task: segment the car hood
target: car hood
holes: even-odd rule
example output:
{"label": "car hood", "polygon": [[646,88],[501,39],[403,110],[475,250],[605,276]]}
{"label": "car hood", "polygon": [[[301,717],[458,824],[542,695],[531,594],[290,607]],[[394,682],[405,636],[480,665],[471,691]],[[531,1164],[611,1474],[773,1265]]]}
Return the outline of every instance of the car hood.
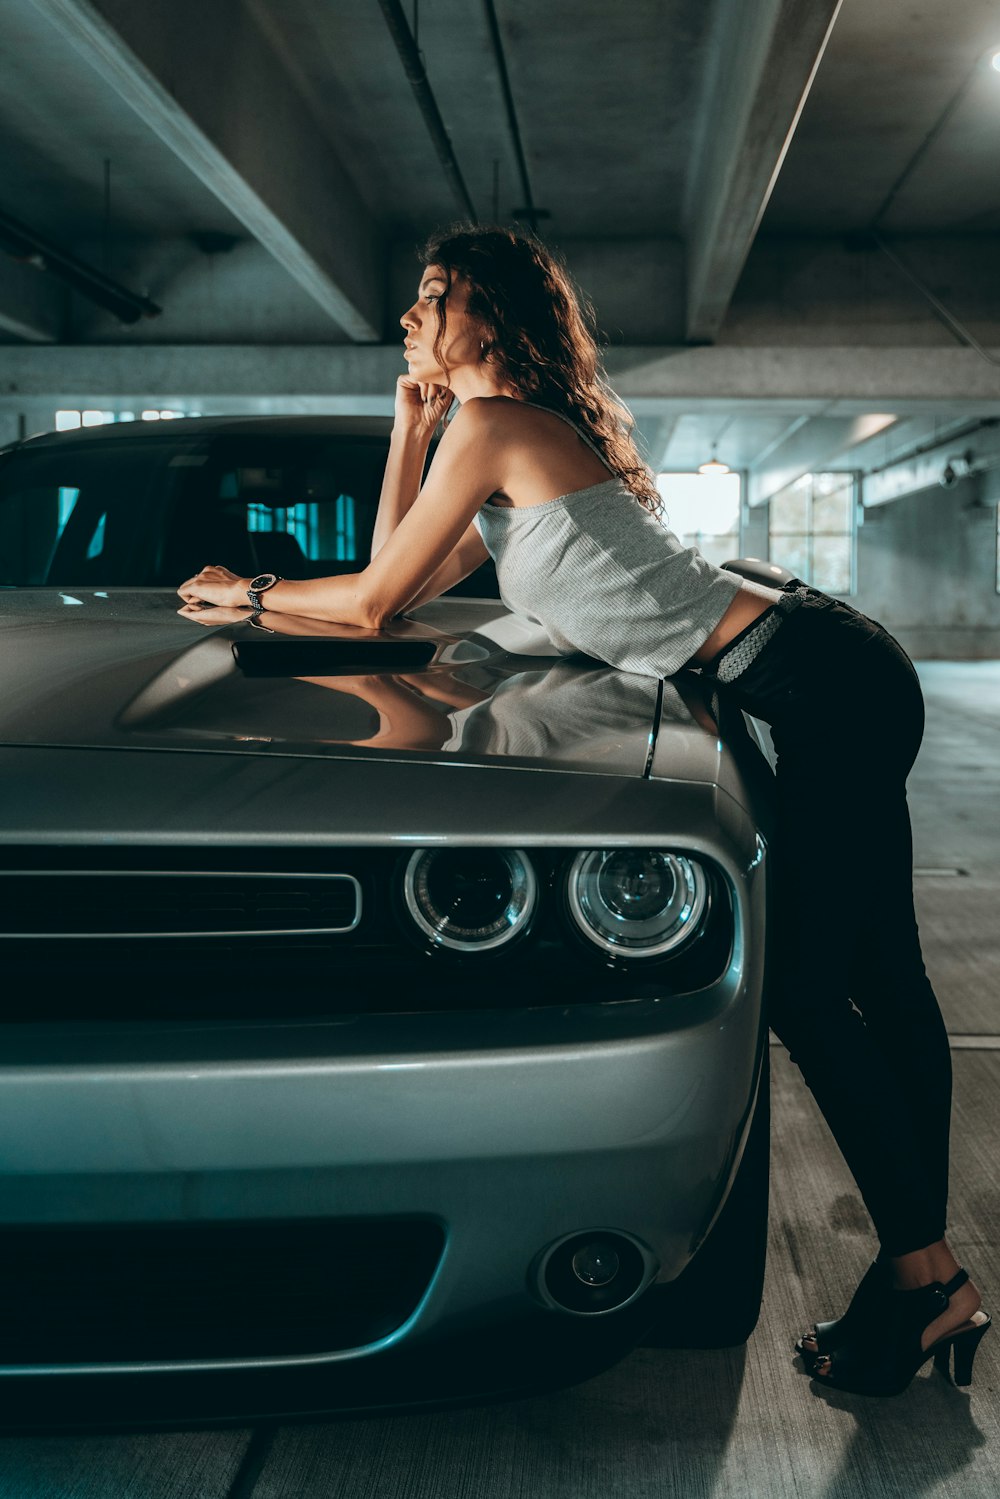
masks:
{"label": "car hood", "polygon": [[713,723],[699,723],[689,697],[673,682],[626,674],[581,657],[559,657],[536,623],[510,614],[499,602],[456,598],[435,601],[379,633],[302,621],[302,635],[271,635],[244,622],[209,628],[178,616],[176,595],[156,590],[99,590],[24,590],[0,594],[0,744],[25,746],[127,748],[366,759],[392,758],[535,767],[641,777],[649,773],[656,736],[657,773],[715,782],[720,748]]}

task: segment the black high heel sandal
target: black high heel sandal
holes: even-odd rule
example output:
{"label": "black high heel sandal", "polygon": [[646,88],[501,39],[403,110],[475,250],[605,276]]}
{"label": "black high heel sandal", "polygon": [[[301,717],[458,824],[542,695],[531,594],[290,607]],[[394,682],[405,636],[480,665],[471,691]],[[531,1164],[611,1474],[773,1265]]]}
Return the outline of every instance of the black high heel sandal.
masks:
{"label": "black high heel sandal", "polygon": [[[872,1318],[880,1301],[884,1299],[892,1289],[891,1272],[887,1261],[876,1259],[869,1267],[854,1293],[846,1312],[838,1319],[817,1322],[811,1331],[795,1342],[795,1350],[802,1358],[808,1370],[821,1357],[832,1353],[849,1342],[858,1329]],[[804,1346],[805,1336],[810,1338],[818,1345],[812,1349]]]}
{"label": "black high heel sandal", "polygon": [[[885,1396],[902,1393],[925,1362],[933,1357],[936,1367],[947,1376],[954,1357],[954,1384],[962,1386],[971,1385],[974,1356],[992,1321],[987,1314],[982,1322],[968,1322],[924,1349],[921,1345],[922,1332],[947,1309],[951,1297],[970,1277],[962,1268],[946,1285],[937,1282],[912,1290],[895,1290],[882,1301],[879,1310],[881,1321],[869,1329],[866,1337],[853,1340],[831,1356],[819,1355],[812,1376],[827,1386],[854,1393]],[[826,1372],[817,1366],[828,1360]]]}

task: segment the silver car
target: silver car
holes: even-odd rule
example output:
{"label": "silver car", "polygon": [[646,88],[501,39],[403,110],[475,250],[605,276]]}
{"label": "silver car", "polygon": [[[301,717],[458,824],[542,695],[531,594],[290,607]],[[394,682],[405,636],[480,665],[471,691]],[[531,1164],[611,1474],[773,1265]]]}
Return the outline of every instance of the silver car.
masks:
{"label": "silver car", "polygon": [[767,1205],[766,1029],[763,1013],[770,768],[750,722],[719,715],[694,672],[660,682],[557,654],[537,626],[488,597],[444,597],[376,632],[268,618],[206,627],[178,617],[173,585],[206,560],[313,576],[362,565],[387,446],[388,424],[319,420],[185,423],[34,439],[0,455],[2,690],[0,697],[0,930],[6,978],[0,1104],[4,1183],[0,1261],[11,1296],[0,1345],[0,1387],[6,1423],[242,1417],[433,1402],[572,1383],[607,1366],[638,1343],[709,1346],[745,1340],[759,1310]]}

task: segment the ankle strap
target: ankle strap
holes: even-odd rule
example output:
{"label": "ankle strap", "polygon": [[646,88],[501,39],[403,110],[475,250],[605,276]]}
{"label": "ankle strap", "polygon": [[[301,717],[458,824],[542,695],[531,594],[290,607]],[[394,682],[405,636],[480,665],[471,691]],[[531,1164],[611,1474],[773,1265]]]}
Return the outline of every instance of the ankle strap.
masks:
{"label": "ankle strap", "polygon": [[961,1267],[954,1277],[946,1284],[940,1288],[948,1298],[963,1285],[968,1281],[969,1277],[967,1270]]}

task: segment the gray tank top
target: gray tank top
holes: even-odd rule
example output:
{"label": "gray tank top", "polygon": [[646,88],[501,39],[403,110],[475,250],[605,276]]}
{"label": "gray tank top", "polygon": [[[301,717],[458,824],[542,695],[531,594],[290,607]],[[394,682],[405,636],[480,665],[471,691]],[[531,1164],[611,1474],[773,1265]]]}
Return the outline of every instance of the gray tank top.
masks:
{"label": "gray tank top", "polygon": [[[677,672],[712,633],[741,586],[740,578],[713,565],[694,547],[684,547],[678,538],[641,504],[620,476],[533,506],[511,507],[485,503],[474,520],[496,567],[501,596],[508,608],[541,624],[559,651],[580,651],[631,673],[661,677]],[[594,442],[563,413],[552,411],[575,430],[611,470]]]}

